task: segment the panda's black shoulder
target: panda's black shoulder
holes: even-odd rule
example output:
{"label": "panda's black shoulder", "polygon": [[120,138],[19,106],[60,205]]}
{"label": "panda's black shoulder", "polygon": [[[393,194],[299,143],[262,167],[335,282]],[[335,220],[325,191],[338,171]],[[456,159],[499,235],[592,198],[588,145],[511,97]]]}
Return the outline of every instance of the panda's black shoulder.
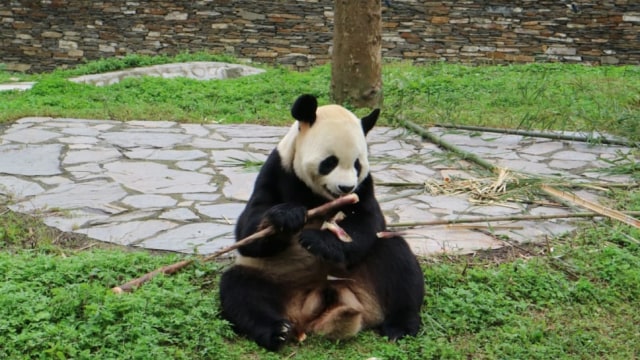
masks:
{"label": "panda's black shoulder", "polygon": [[356,192],[359,198],[359,202],[357,203],[367,216],[361,219],[364,224],[377,230],[378,232],[384,230],[386,226],[386,222],[378,201],[375,195],[374,182],[370,173],[359,186]]}
{"label": "panda's black shoulder", "polygon": [[[260,181],[265,177],[272,177],[285,178],[289,176],[289,171],[282,166],[282,162],[281,157],[277,149],[274,149],[269,155],[260,169],[256,182]],[[268,180],[267,178],[263,180]]]}

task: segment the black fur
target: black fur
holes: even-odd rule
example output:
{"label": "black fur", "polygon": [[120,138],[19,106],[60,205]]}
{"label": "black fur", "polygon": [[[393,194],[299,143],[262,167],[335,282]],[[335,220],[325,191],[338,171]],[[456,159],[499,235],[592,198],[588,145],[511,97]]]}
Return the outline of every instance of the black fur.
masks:
{"label": "black fur", "polygon": [[318,169],[318,173],[321,175],[327,175],[333,171],[338,165],[339,164],[339,160],[336,156],[332,155],[323,160],[319,165]]}
{"label": "black fur", "polygon": [[382,336],[386,336],[392,341],[408,335],[413,336],[417,335],[421,323],[420,310],[424,295],[424,278],[418,262],[403,238],[399,237],[378,240],[372,248],[366,259],[366,265],[373,279],[378,279],[375,283],[377,293],[382,302],[385,319],[378,329]]}
{"label": "black fur", "polygon": [[238,332],[246,335],[252,339],[259,345],[274,352],[290,338],[291,323],[283,317],[285,293],[282,285],[273,283],[256,271],[242,267],[235,266],[224,273],[220,285],[220,290],[223,313],[224,317],[233,323],[234,329]]}
{"label": "black fur", "polygon": [[293,118],[299,121],[304,122],[308,122],[309,124],[313,124],[316,118],[317,100],[315,96],[306,94],[299,97],[297,99],[293,105],[291,111]]}
{"label": "black fur", "polygon": [[380,109],[374,109],[370,114],[361,119],[363,131],[364,131],[365,135],[372,129],[376,122],[378,118],[380,113]]}

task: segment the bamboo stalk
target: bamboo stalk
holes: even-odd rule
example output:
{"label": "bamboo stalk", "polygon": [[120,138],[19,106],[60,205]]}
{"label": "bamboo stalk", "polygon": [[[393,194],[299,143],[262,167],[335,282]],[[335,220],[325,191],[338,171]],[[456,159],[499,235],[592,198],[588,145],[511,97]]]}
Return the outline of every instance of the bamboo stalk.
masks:
{"label": "bamboo stalk", "polygon": [[132,280],[122,285],[115,287],[111,289],[113,293],[120,294],[126,292],[130,292],[134,290],[138,287],[160,274],[165,274],[169,275],[193,263],[194,259],[188,259],[170,265],[164,266],[148,273],[138,278]]}
{"label": "bamboo stalk", "polygon": [[[561,186],[575,188],[617,188],[628,189],[640,187],[640,183],[616,183],[600,181],[582,182],[561,181],[557,182],[552,179],[541,178],[539,179],[530,179],[537,181],[550,181],[553,186]],[[424,187],[425,182],[376,182],[375,186],[394,187]],[[521,182],[526,182],[527,179],[520,179]],[[468,179],[458,180],[461,181],[468,181]]]}
{"label": "bamboo stalk", "polygon": [[[168,265],[162,267],[145,274],[122,285],[111,288],[113,293],[120,294],[126,292],[131,292],[140,286],[158,275],[163,274],[170,275],[193,263],[196,259],[188,259]],[[346,205],[357,203],[360,200],[356,194],[350,194],[345,196],[335,199],[322,205],[307,211],[307,219],[323,216],[333,210]],[[226,253],[233,251],[240,247],[248,244],[258,239],[269,235],[275,232],[273,226],[269,226],[247,237],[244,238],[229,246],[219,250],[203,258],[202,261],[205,262],[212,260]]]}
{"label": "bamboo stalk", "polygon": [[437,127],[474,131],[508,134],[551,139],[584,142],[593,142],[602,144],[623,146],[630,147],[640,147],[640,143],[636,143],[623,140],[612,139],[601,136],[594,137],[562,134],[561,133],[541,132],[516,129],[505,129],[474,126],[437,123],[433,125]]}
{"label": "bamboo stalk", "polygon": [[[496,217],[470,217],[454,219],[436,220],[420,222],[408,222],[387,224],[387,227],[405,227],[426,226],[447,225],[473,223],[486,222],[513,221],[544,220],[568,218],[590,218],[597,217],[602,215],[592,212],[578,212],[580,213],[562,214],[520,215],[516,215]],[[626,212],[627,216],[634,215],[640,215],[640,212],[637,211],[633,212]]]}
{"label": "bamboo stalk", "polygon": [[634,218],[617,210],[609,208],[591,201],[581,198],[574,194],[569,192],[560,190],[547,185],[541,185],[540,189],[553,196],[561,199],[572,204],[580,206],[590,210],[603,216],[606,216],[610,218],[615,219],[629,225],[640,229],[640,220]]}
{"label": "bamboo stalk", "polygon": [[447,227],[454,229],[464,229],[485,230],[489,229],[494,230],[521,230],[525,227],[521,226],[509,225],[491,225],[469,224],[451,224]]}
{"label": "bamboo stalk", "polygon": [[415,132],[423,138],[439,146],[460,156],[462,159],[471,161],[488,170],[494,173],[499,173],[499,168],[496,166],[472,153],[463,150],[443,140],[412,121],[399,119],[402,125]]}

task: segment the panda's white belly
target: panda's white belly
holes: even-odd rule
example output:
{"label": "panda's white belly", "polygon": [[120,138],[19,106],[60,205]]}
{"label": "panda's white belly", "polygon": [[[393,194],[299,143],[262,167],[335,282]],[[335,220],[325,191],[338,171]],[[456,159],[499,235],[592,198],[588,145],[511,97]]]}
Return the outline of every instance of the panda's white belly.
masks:
{"label": "panda's white belly", "polygon": [[328,266],[322,261],[317,258],[301,247],[295,240],[291,247],[275,256],[269,257],[251,257],[239,255],[236,259],[236,265],[244,266],[258,270],[267,277],[277,282],[285,282],[291,284],[309,284],[310,282],[326,280],[328,272]]}

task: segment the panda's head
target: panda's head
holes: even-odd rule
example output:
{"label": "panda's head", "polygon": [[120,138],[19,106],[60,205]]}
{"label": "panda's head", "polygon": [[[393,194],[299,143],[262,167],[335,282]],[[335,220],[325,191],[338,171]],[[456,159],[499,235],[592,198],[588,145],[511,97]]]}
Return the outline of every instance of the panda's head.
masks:
{"label": "panda's head", "polygon": [[366,141],[365,136],[374,125],[378,118],[380,112],[378,108],[361,120],[351,112],[339,105],[327,105],[318,107],[316,98],[311,95],[302,95],[294,103],[291,110],[291,114],[297,121],[278,145],[278,151],[281,157],[284,168],[295,173],[314,193],[328,199],[333,199],[354,192],[369,173],[369,167]]}

